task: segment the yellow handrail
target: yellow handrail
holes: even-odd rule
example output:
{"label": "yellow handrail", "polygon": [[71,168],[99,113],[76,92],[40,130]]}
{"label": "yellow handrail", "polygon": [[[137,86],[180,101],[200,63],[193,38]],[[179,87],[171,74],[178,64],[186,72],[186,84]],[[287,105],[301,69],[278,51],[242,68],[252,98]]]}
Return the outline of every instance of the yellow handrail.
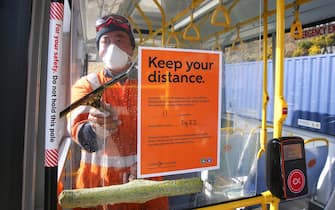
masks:
{"label": "yellow handrail", "polygon": [[299,5],[296,1],[295,3],[296,3],[294,12],[294,16],[295,16],[290,28],[290,33],[291,37],[295,39],[299,39],[303,38],[302,24],[301,23],[299,17]]}
{"label": "yellow handrail", "polygon": [[[225,29],[216,32],[216,33],[221,34],[229,32],[236,29],[237,25],[241,26],[239,27],[245,26],[254,22],[259,21],[260,16],[255,16],[257,17],[253,17],[244,21],[240,22],[237,24],[228,28],[223,28]],[[215,36],[215,33],[214,33],[202,38],[202,42],[203,40],[204,42],[210,39]],[[272,16],[276,13],[276,9],[266,12],[268,17]],[[285,6],[285,10],[287,10],[294,7],[295,5],[294,3],[290,3]],[[299,5],[302,5],[310,2],[313,0],[300,0],[299,3]]]}
{"label": "yellow handrail", "polygon": [[216,50],[221,51],[222,49],[219,43],[218,38],[219,40],[218,34],[216,34],[215,44],[213,45],[212,50]]}
{"label": "yellow handrail", "polygon": [[[191,9],[192,8],[188,7],[182,11],[175,16],[169,21],[164,24],[160,29],[155,30],[155,32],[151,34],[150,34],[143,40],[145,41],[153,37],[159,33],[162,32],[163,28],[168,28],[171,24],[173,27],[173,23],[174,23],[179,20],[179,19],[184,18],[185,15],[191,11]],[[201,4],[204,0],[193,0],[194,4],[194,7],[196,7]]]}
{"label": "yellow handrail", "polygon": [[328,146],[329,146],[329,142],[327,138],[310,138],[312,139],[308,139],[303,142],[306,144],[313,142],[320,141],[326,142],[324,143]]}
{"label": "yellow handrail", "polygon": [[[260,128],[262,128],[262,124],[261,126],[257,126],[251,129],[249,133],[249,136],[254,134],[256,131],[257,130]],[[266,128],[273,128],[273,126],[271,125],[265,125]]]}
{"label": "yellow handrail", "polygon": [[[260,137],[260,144],[261,146],[257,154],[257,158],[261,158],[260,157],[263,152],[265,152],[266,142],[266,138],[264,142]],[[263,133],[263,125],[259,126],[257,126],[251,129],[248,135],[249,137],[253,135],[254,135],[254,133],[257,129],[262,128],[261,132],[262,131]],[[266,125],[264,126],[265,128],[265,132],[267,128],[273,128],[273,126],[271,125]]]}
{"label": "yellow handrail", "polygon": [[240,26],[238,23],[236,27],[237,29],[237,33],[236,37],[233,42],[232,45],[231,49],[233,50],[237,50],[238,49],[236,45],[240,44],[239,45],[243,44],[243,41],[240,37]]}
{"label": "yellow handrail", "polygon": [[[162,32],[163,28],[167,28],[168,27],[174,22],[184,17],[191,9],[188,7],[179,13],[168,22],[167,22],[159,29],[155,30],[155,32],[150,34],[143,39],[143,41],[149,40],[159,33]],[[241,22],[238,23],[241,27],[257,21],[259,20],[259,15],[255,17],[251,18]],[[235,25],[228,28],[223,28],[225,29],[215,32],[218,33],[219,35],[233,30],[236,29],[236,25]],[[307,3],[311,2],[313,0],[299,0],[298,5],[300,6]],[[210,39],[214,36],[215,36],[215,33],[202,38],[203,43],[204,42]],[[285,5],[285,10],[287,10],[292,8],[297,4],[292,3],[288,3],[290,4]],[[276,8],[272,10],[268,11],[267,15],[268,17],[273,16],[276,12]],[[196,5],[200,5],[204,0],[196,0]],[[230,7],[228,10],[231,9]]]}
{"label": "yellow handrail", "polygon": [[[195,41],[199,41],[200,39],[200,32],[198,27],[194,22],[193,18],[194,8],[195,10],[194,4],[194,0],[192,0],[191,9],[192,7],[192,12],[190,18],[191,18],[190,23],[185,29],[182,37],[183,37],[184,40]],[[189,35],[188,36],[189,31],[191,31],[193,29],[195,33],[195,36]]]}
{"label": "yellow handrail", "polygon": [[[162,18],[162,26],[164,26],[166,22],[166,17],[164,9],[162,7],[157,0],[153,0],[156,5],[158,8],[161,14]],[[165,39],[166,29],[164,28],[162,29],[161,42],[161,46],[165,46]]]}
{"label": "yellow handrail", "polygon": [[[185,28],[182,38],[183,36],[183,39],[191,41],[199,41],[201,37],[200,36],[200,32],[198,27],[192,22]],[[195,36],[188,35],[189,31],[191,31],[193,29],[195,33]]]}
{"label": "yellow handrail", "polygon": [[221,128],[220,131],[230,133],[228,134],[235,132],[236,131],[240,132],[240,135],[243,135],[244,130],[240,128],[230,127],[223,127],[225,128]]}
{"label": "yellow handrail", "polygon": [[135,28],[139,35],[139,40],[140,38],[139,42],[142,43],[143,40],[142,33],[139,27],[133,20],[129,15],[128,17],[127,17],[130,22],[134,28]]}
{"label": "yellow handrail", "polygon": [[180,42],[178,38],[177,34],[174,30],[173,24],[172,22],[171,31],[168,36],[166,42],[166,46],[169,46],[171,39],[174,39],[176,43],[176,47],[179,48],[180,46]]}
{"label": "yellow handrail", "polygon": [[180,42],[176,33],[177,32],[170,32],[169,36],[168,37],[166,42],[166,46],[169,46],[171,39],[171,38],[175,40],[176,44],[175,47],[178,48],[180,47]]}
{"label": "yellow handrail", "polygon": [[270,191],[266,191],[261,194],[261,195],[250,198],[240,199],[239,200],[229,201],[222,204],[217,204],[219,205],[205,207],[201,208],[197,208],[197,209],[202,210],[218,210],[229,209],[233,209],[241,207],[257,205],[258,204],[262,204],[262,207],[265,207],[266,204],[270,204],[270,210],[276,210],[280,209],[278,207],[280,200],[272,195]]}
{"label": "yellow handrail", "polygon": [[[215,26],[222,26],[228,28],[230,25],[231,21],[230,16],[228,11],[223,4],[223,2],[224,1],[220,0],[220,3],[213,12],[212,16],[211,17],[211,24]],[[220,22],[216,20],[219,12],[223,12],[222,13],[225,19],[223,22]]]}
{"label": "yellow handrail", "polygon": [[153,31],[153,28],[150,20],[145,14],[138,4],[136,4],[135,7],[141,15],[148,26],[149,31],[150,35]]}

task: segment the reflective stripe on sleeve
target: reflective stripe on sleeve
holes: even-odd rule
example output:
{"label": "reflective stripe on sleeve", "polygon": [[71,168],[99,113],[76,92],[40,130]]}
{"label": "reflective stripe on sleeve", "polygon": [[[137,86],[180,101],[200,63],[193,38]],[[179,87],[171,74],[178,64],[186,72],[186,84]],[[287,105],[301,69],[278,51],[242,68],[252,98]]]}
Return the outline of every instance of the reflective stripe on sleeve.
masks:
{"label": "reflective stripe on sleeve", "polygon": [[93,90],[98,89],[96,88],[100,87],[101,84],[98,77],[97,73],[92,73],[88,75],[87,74],[87,78],[86,76],[88,82],[89,82]]}
{"label": "reflective stripe on sleeve", "polygon": [[135,164],[137,160],[137,156],[136,155],[122,156],[109,156],[101,154],[98,152],[93,153],[89,153],[85,151],[83,151],[82,150],[81,161],[85,163],[97,165],[103,167],[109,167],[120,168],[129,167]]}

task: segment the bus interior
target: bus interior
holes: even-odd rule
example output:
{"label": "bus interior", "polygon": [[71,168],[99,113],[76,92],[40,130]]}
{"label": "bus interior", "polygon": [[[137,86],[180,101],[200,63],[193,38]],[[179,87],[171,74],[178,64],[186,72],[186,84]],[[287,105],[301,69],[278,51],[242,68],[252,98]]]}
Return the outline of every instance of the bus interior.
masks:
{"label": "bus interior", "polygon": [[[108,14],[119,14],[125,16],[131,22],[136,43],[135,55],[139,46],[159,48],[216,51],[222,52],[222,76],[220,110],[220,164],[219,169],[165,176],[167,180],[195,177],[200,177],[203,182],[203,189],[199,193],[169,197],[169,209],[267,209],[270,202],[270,209],[310,210],[335,209],[335,36],[335,0],[185,0],[181,1],[161,0],[64,0],[61,37],[60,91],[61,95],[59,105],[60,109],[70,105],[71,87],[79,78],[102,69],[103,63],[97,52],[95,24],[96,19]],[[20,194],[18,203],[11,197],[8,209],[14,204],[24,209],[45,209],[45,200],[48,195],[44,188],[49,180],[45,179],[44,165],[45,129],[47,123],[45,117],[47,102],[47,66],[50,41],[47,37],[51,30],[49,22],[51,14],[50,5],[56,1],[30,0],[27,4],[28,11],[20,7],[17,12],[31,20],[19,23],[27,25],[24,32],[27,43],[27,52],[20,56],[27,57],[26,74],[22,75],[26,90],[20,114],[24,117],[21,134],[24,138],[19,142],[22,148],[18,153],[22,159],[19,185],[16,194]],[[286,200],[260,199],[268,189],[266,182],[266,146],[268,141],[283,136],[298,136],[304,139],[308,193],[296,199]],[[57,170],[57,187],[61,183],[61,190],[73,189],[80,160],[80,147],[73,142],[67,129],[67,119],[58,119],[57,141],[59,154]],[[63,209],[60,204],[57,209]]]}

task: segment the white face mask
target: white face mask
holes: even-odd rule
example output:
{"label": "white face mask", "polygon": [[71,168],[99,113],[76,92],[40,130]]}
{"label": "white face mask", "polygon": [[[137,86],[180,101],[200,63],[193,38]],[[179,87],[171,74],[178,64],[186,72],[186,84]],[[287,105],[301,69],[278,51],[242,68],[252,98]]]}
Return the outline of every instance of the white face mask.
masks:
{"label": "white face mask", "polygon": [[125,52],[115,45],[114,44],[110,44],[107,49],[102,58],[103,61],[106,67],[113,70],[118,69],[120,69],[126,66],[129,62],[129,60],[130,56]]}

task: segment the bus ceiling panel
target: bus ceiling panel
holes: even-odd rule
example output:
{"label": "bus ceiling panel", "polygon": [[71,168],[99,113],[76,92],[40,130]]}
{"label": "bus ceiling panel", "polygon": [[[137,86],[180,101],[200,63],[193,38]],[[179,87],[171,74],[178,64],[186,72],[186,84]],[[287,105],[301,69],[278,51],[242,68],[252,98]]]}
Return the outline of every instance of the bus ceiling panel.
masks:
{"label": "bus ceiling panel", "polygon": [[[167,20],[170,20],[175,17],[182,11],[188,8],[191,8],[192,4],[192,0],[178,1],[171,3],[171,0],[162,0],[162,5],[166,12]],[[198,9],[204,7],[205,5],[212,4],[218,4],[219,1],[217,0],[204,0],[194,11],[194,12]],[[189,17],[191,13],[190,11],[184,18]],[[228,1],[229,0],[223,0],[226,1]]]}
{"label": "bus ceiling panel", "polygon": [[235,25],[246,20],[259,16],[263,11],[262,12],[263,9],[262,8],[263,0],[250,0],[246,1],[240,0],[236,5],[235,7],[231,9],[230,15],[231,19],[231,25]]}
{"label": "bus ceiling panel", "polygon": [[[302,5],[299,9],[299,14],[300,20],[303,25],[306,24],[316,23],[325,20],[335,17],[335,12],[334,14],[335,8],[335,1],[333,0],[314,0],[304,5]],[[292,9],[290,14],[293,15],[293,11]]]}

